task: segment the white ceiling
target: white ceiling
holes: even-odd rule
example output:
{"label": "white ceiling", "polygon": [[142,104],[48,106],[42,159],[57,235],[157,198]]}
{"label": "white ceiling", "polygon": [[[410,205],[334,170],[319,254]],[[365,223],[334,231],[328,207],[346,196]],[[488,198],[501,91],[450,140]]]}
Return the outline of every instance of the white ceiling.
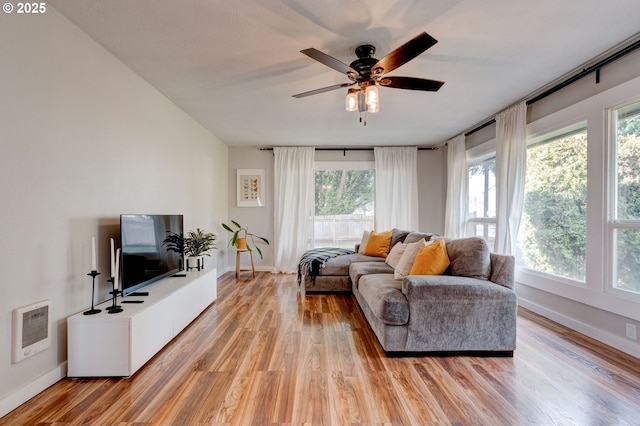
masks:
{"label": "white ceiling", "polygon": [[[332,146],[437,145],[466,130],[637,33],[640,29],[640,1],[636,0],[314,0],[214,0],[51,0],[50,4],[229,146]],[[366,42],[376,46],[378,60],[424,30],[440,42],[389,75],[418,77],[446,81],[438,93],[380,88],[381,112],[368,115],[366,128],[358,121],[358,113],[344,111],[345,88],[296,100],[294,94],[349,81],[345,76],[301,54],[300,50],[313,47],[348,64],[355,59],[354,47]]]}

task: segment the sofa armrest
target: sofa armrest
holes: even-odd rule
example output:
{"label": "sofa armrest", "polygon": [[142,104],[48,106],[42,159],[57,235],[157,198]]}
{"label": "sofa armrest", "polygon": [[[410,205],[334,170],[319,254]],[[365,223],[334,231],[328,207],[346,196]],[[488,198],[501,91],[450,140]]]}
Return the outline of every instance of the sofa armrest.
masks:
{"label": "sofa armrest", "polygon": [[463,299],[492,298],[499,298],[510,297],[511,292],[515,297],[515,293],[510,289],[492,282],[476,278],[445,275],[417,275],[404,277],[402,285],[402,291],[411,303],[411,299],[420,300],[428,300],[438,302],[443,302],[448,300],[457,301]]}
{"label": "sofa armrest", "polygon": [[516,339],[517,297],[513,290],[486,280],[467,277],[441,275],[437,276],[408,276],[403,279],[402,290],[408,301],[410,311],[406,346],[408,350],[447,351],[469,350],[480,351],[511,351],[515,349]]}
{"label": "sofa armrest", "polygon": [[491,273],[490,280],[495,283],[510,289],[514,289],[514,284],[515,260],[514,256],[492,253],[490,254],[491,266]]}

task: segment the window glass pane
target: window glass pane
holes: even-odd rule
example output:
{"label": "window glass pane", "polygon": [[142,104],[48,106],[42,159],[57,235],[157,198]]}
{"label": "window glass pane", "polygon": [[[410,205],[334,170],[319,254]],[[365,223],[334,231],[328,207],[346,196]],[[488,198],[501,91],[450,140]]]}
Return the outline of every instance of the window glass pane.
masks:
{"label": "window glass pane", "polygon": [[491,222],[484,221],[480,222],[475,222],[471,220],[467,222],[466,231],[465,236],[475,236],[483,238],[487,243],[490,248],[493,249],[495,241],[495,232],[496,226],[495,221]]}
{"label": "window glass pane", "polygon": [[361,241],[363,231],[373,229],[374,223],[374,208],[375,174],[374,170],[315,170],[315,207],[314,230],[314,247],[339,247],[353,249],[355,245]]}
{"label": "window glass pane", "polygon": [[640,229],[615,229],[616,271],[616,278],[614,282],[614,288],[631,292],[640,293]]}
{"label": "window glass pane", "polygon": [[495,165],[495,156],[475,163],[469,166],[469,183],[468,187],[469,195],[469,206],[468,210],[470,218],[496,218],[496,206]]}
{"label": "window glass pane", "polygon": [[585,281],[586,235],[587,150],[587,133],[585,127],[529,145],[527,155],[524,208],[518,237],[519,249],[517,255],[518,264],[535,270],[581,281]]}
{"label": "window glass pane", "polygon": [[640,220],[640,102],[630,106],[617,110],[616,135],[616,159],[617,181],[616,195],[617,213],[615,218],[623,220]]}

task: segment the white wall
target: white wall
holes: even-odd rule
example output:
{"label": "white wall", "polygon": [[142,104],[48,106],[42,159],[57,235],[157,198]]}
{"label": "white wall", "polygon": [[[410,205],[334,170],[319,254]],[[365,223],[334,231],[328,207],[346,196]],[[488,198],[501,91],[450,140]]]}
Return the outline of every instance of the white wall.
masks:
{"label": "white wall", "polygon": [[[229,147],[228,175],[229,181],[229,218],[239,221],[241,225],[248,225],[252,232],[273,241],[273,199],[274,159],[272,151],[262,151],[257,148],[237,147]],[[418,152],[418,168],[419,216],[420,230],[442,234],[444,230],[444,207],[446,192],[446,147],[434,151],[422,150]],[[236,207],[236,169],[265,169],[265,207]],[[315,152],[315,161],[343,161],[347,162],[360,161],[374,161],[373,151],[347,151],[345,156],[342,151],[319,151]],[[273,244],[264,249],[264,261],[255,256],[256,269],[269,271],[273,269],[274,263]],[[233,250],[226,248],[228,237],[224,240],[225,252],[228,264],[227,270],[235,269],[235,256]],[[246,260],[243,258],[243,268],[247,267]]]}
{"label": "white wall", "polygon": [[[264,258],[260,259],[259,254],[253,254],[256,270],[271,271],[274,265],[273,234],[274,219],[273,214],[274,209],[273,202],[274,198],[273,187],[274,178],[273,171],[274,164],[272,151],[261,151],[257,148],[250,148],[230,147],[228,159],[228,182],[229,188],[228,192],[229,218],[236,221],[243,226],[248,226],[250,232],[267,239],[272,243],[268,246],[260,245]],[[237,169],[265,169],[265,174],[263,207],[237,207],[236,186]],[[227,258],[227,270],[235,269],[235,249],[227,247],[231,235],[225,231],[220,246]],[[247,255],[242,255],[242,268],[246,270],[249,266]]]}
{"label": "white wall", "polygon": [[[0,316],[0,416],[65,375],[66,355],[66,317],[86,309],[91,304],[90,257],[90,237],[97,236],[100,278],[97,299],[105,299],[107,291],[108,238],[118,235],[120,213],[184,213],[186,230],[200,227],[221,235],[220,223],[227,219],[228,205],[227,147],[53,9],[49,7],[46,14],[33,16],[11,14],[0,16],[0,201]],[[13,309],[45,299],[52,299],[52,347],[17,364],[11,362],[11,317]]]}

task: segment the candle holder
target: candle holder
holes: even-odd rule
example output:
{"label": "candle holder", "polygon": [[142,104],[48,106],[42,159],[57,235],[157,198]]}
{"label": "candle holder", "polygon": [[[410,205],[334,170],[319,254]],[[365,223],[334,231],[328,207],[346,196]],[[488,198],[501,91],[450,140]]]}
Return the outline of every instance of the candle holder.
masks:
{"label": "candle holder", "polygon": [[[112,306],[108,307],[105,309],[109,314],[113,314],[121,312],[123,312],[123,310],[121,306],[116,304],[117,295],[121,293],[120,291],[114,288],[114,289],[109,293],[113,295],[112,302]],[[112,277],[107,281],[112,284],[112,288],[115,280],[115,279],[116,278]]]}
{"label": "candle holder", "polygon": [[101,309],[95,309],[94,305],[95,293],[95,279],[100,273],[95,270],[94,270],[87,274],[87,275],[92,277],[92,296],[91,309],[84,312],[82,313],[85,315],[92,315],[97,314],[101,312]]}

